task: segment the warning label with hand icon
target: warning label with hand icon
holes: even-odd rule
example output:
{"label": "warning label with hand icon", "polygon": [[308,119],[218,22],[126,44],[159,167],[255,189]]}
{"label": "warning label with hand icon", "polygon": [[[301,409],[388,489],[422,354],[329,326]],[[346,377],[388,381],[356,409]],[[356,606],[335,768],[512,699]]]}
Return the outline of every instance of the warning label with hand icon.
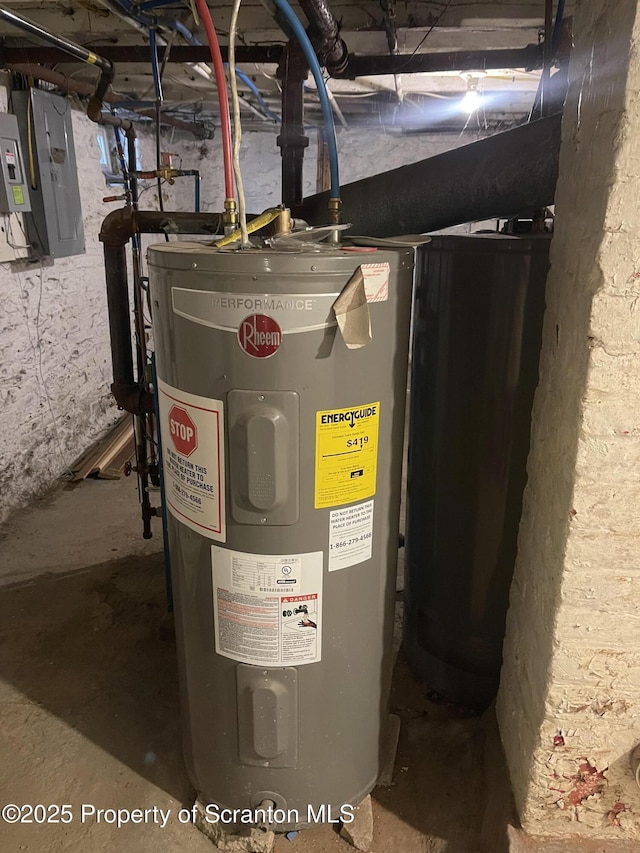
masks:
{"label": "warning label with hand icon", "polygon": [[281,631],[283,652],[292,660],[314,660],[318,654],[319,633],[318,628],[318,594],[281,597]]}

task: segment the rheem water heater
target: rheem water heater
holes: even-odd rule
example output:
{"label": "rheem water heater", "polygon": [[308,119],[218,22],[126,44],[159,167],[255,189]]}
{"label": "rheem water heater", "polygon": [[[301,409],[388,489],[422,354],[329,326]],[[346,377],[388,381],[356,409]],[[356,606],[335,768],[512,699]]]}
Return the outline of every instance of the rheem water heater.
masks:
{"label": "rheem water heater", "polygon": [[[158,378],[157,382],[187,765],[202,802],[232,809],[254,809],[267,802],[290,813],[281,830],[310,823],[308,810],[358,804],[376,784],[390,678],[413,249],[360,252],[334,246],[321,252],[223,251],[200,243],[172,242],[151,247],[148,255]],[[346,295],[347,310],[339,327],[334,306],[340,294]]]}

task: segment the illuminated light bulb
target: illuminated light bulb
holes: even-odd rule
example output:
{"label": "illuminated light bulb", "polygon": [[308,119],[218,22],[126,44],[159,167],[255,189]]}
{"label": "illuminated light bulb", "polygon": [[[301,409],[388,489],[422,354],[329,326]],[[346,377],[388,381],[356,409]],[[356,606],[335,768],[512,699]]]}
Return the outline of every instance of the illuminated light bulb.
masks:
{"label": "illuminated light bulb", "polygon": [[475,89],[468,89],[461,101],[460,106],[461,110],[470,114],[477,110],[481,105],[481,94]]}

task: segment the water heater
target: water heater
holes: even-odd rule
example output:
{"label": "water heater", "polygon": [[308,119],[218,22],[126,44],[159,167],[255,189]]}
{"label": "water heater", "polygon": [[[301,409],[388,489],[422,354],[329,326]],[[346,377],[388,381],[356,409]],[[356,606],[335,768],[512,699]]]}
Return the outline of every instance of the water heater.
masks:
{"label": "water heater", "polygon": [[[336,247],[320,251],[222,250],[200,243],[172,242],[153,246],[148,252],[157,370],[157,385],[187,768],[202,801],[225,809],[256,809],[266,802],[288,813],[279,830],[306,825],[319,810],[358,804],[375,785],[389,689],[413,256],[413,249],[366,251]],[[338,326],[334,306],[340,295],[347,310]]]}

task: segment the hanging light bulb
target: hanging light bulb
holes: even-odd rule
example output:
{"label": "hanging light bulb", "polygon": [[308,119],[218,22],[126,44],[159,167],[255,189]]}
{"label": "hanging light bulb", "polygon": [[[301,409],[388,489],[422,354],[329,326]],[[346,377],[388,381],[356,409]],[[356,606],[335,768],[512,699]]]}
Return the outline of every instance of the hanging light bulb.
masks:
{"label": "hanging light bulb", "polygon": [[481,95],[476,88],[469,88],[462,98],[460,105],[461,110],[469,114],[475,112],[481,105],[482,100]]}
{"label": "hanging light bulb", "polygon": [[486,75],[486,71],[472,71],[459,74],[467,84],[467,90],[460,102],[459,106],[460,110],[470,115],[482,106],[482,94],[478,89],[478,84]]}

